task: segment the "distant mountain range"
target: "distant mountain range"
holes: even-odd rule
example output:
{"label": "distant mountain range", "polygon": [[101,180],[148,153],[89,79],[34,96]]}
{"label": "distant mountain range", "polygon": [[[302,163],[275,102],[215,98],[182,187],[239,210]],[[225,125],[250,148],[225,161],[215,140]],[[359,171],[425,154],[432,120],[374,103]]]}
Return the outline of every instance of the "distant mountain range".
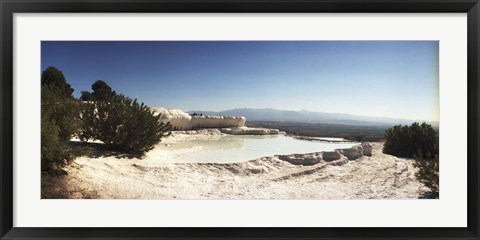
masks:
{"label": "distant mountain range", "polygon": [[387,125],[391,126],[400,124],[405,125],[409,125],[414,122],[418,122],[420,123],[425,122],[432,125],[434,127],[438,128],[439,123],[432,121],[398,119],[383,117],[374,117],[353,115],[349,114],[316,112],[304,110],[300,111],[285,110],[281,110],[270,108],[257,109],[247,108],[238,108],[235,109],[217,112],[213,111],[190,111],[187,113],[191,114],[195,113],[210,116],[243,116],[247,118],[247,122],[250,121],[286,121],[291,122],[314,123],[343,124],[348,125],[358,125],[362,126],[366,125],[370,126],[375,125]]}

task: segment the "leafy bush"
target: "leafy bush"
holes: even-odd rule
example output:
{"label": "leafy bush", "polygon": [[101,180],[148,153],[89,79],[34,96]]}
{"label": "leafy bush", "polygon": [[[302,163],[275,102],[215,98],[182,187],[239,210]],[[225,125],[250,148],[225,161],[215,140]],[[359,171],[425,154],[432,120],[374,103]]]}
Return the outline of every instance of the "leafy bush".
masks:
{"label": "leafy bush", "polygon": [[93,91],[91,94],[92,100],[106,100],[116,95],[116,91],[112,91],[111,87],[105,82],[102,80],[98,80],[94,83],[93,83],[91,87]]}
{"label": "leafy bush", "polygon": [[102,80],[98,80],[94,83],[93,83],[91,87],[93,91],[92,92],[84,91],[81,92],[80,100],[83,101],[105,101],[116,95],[117,95],[115,91],[112,91],[111,87],[104,81]]}
{"label": "leafy bush", "polygon": [[85,108],[81,114],[81,119],[83,124],[83,128],[79,136],[83,142],[91,139],[100,140],[109,148],[113,150],[131,153],[143,154],[152,149],[154,145],[160,142],[162,138],[170,135],[171,125],[160,122],[160,115],[156,116],[150,108],[143,104],[122,95],[115,95],[107,99],[86,104]]}
{"label": "leafy bush", "polygon": [[59,137],[62,142],[68,142],[71,138],[78,130],[80,126],[80,123],[78,119],[79,109],[79,103],[72,98],[66,98],[62,96],[60,90],[52,86],[49,85],[42,87],[41,101],[41,105],[42,119],[50,121],[58,127],[58,133]]}
{"label": "leafy bush", "polygon": [[80,100],[83,101],[93,101],[94,99],[91,93],[87,91],[82,91],[81,93]]}
{"label": "leafy bush", "polygon": [[403,126],[399,125],[386,130],[385,137],[386,141],[383,148],[384,153],[400,157],[415,158],[414,166],[419,169],[415,175],[418,180],[433,192],[438,192],[439,188],[439,148],[438,135],[431,126],[425,123],[420,124],[414,123],[410,126]]}
{"label": "leafy bush", "polygon": [[438,192],[439,190],[439,159],[438,154],[433,158],[417,158],[415,164],[414,162],[414,166],[418,168],[418,172],[415,173],[415,177],[423,184],[427,187],[433,192]]}
{"label": "leafy bush", "polygon": [[66,160],[67,155],[64,151],[62,147],[61,142],[58,136],[59,128],[55,124],[50,121],[42,121],[41,132],[41,165],[42,171],[48,171],[54,169],[58,166],[63,165],[65,158]]}
{"label": "leafy bush", "polygon": [[53,67],[48,67],[42,74],[41,101],[41,159],[42,171],[56,171],[59,167],[63,165],[70,156],[69,152],[66,150],[66,146],[70,139],[77,131],[79,127],[78,114],[78,104],[71,94],[74,91],[66,81],[61,71]]}
{"label": "leafy bush", "polygon": [[438,141],[437,135],[434,129],[429,124],[423,123],[421,125],[418,123],[414,123],[410,126],[406,126],[398,125],[388,129],[385,132],[385,139],[386,141],[383,148],[383,153],[389,154],[400,157],[410,158],[414,158],[415,156],[424,158],[427,157],[431,157],[435,156],[435,145]]}
{"label": "leafy bush", "polygon": [[41,79],[41,85],[42,87],[49,86],[53,88],[58,90],[59,97],[68,98],[73,98],[72,94],[74,91],[70,84],[68,84],[62,72],[56,68],[52,66],[51,66],[42,72]]}

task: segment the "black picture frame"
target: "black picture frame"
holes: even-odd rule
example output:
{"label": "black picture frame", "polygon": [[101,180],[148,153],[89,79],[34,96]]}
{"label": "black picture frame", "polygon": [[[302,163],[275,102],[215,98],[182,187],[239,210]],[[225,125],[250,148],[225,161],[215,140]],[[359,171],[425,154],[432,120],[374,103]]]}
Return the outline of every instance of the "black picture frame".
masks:
{"label": "black picture frame", "polygon": [[[0,47],[2,54],[0,61],[1,83],[0,110],[1,120],[0,137],[1,168],[0,187],[1,193],[0,211],[1,215],[0,232],[0,239],[208,239],[371,239],[479,239],[479,148],[479,73],[480,66],[479,57],[479,21],[480,5],[478,0],[307,0],[144,0],[140,1],[130,0],[87,0],[83,1],[53,0],[0,0],[1,16],[1,38]],[[464,228],[29,228],[13,227],[13,138],[13,73],[13,13],[47,13],[82,13],[86,12],[107,13],[151,12],[170,13],[184,12],[235,13],[267,13],[284,12],[307,13],[325,12],[332,13],[422,13],[441,12],[448,13],[457,12],[468,13],[468,158],[468,227]]]}

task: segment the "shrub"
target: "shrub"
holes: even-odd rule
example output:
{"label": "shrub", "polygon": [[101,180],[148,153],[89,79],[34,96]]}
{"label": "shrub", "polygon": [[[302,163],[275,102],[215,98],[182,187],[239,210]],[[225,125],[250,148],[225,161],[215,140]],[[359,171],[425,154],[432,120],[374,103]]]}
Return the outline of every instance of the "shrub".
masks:
{"label": "shrub", "polygon": [[423,123],[421,125],[418,123],[414,123],[410,126],[406,126],[398,125],[388,129],[385,132],[385,139],[386,141],[383,148],[383,153],[390,154],[395,156],[408,158],[421,157],[430,157],[435,156],[435,145],[438,141],[437,135],[434,129],[429,124]]}
{"label": "shrub", "polygon": [[420,124],[414,123],[410,126],[403,126],[399,125],[386,130],[385,137],[386,141],[383,148],[384,153],[400,157],[415,158],[414,166],[419,170],[414,176],[434,193],[439,191],[439,148],[438,135],[432,127],[425,123]]}
{"label": "shrub", "polygon": [[41,165],[42,171],[48,171],[54,169],[58,166],[62,166],[67,156],[62,147],[61,142],[59,138],[59,128],[53,122],[49,121],[42,120],[41,129]]}
{"label": "shrub", "polygon": [[73,98],[72,94],[74,91],[70,84],[68,84],[64,76],[63,72],[59,71],[56,67],[51,66],[42,72],[41,79],[41,86],[43,87],[48,86],[58,90],[59,97],[69,98]]}
{"label": "shrub", "polygon": [[58,127],[58,134],[61,142],[68,142],[71,138],[78,130],[80,126],[80,123],[78,119],[79,109],[79,103],[72,98],[66,98],[61,95],[60,90],[52,86],[43,86],[42,89],[41,100],[41,104],[42,120],[50,121]]}
{"label": "shrub", "polygon": [[91,87],[93,91],[92,92],[84,91],[81,92],[80,100],[83,101],[105,101],[116,95],[117,95],[115,91],[112,91],[111,87],[105,82],[102,80],[98,80],[94,83],[93,83]]}
{"label": "shrub", "polygon": [[77,131],[79,127],[78,114],[78,104],[72,95],[73,90],[66,81],[62,72],[53,67],[48,67],[42,74],[41,101],[41,164],[42,171],[56,172],[66,161],[71,156],[66,149],[66,145]]}
{"label": "shrub", "polygon": [[433,158],[417,158],[415,164],[414,162],[414,166],[418,168],[418,172],[415,173],[415,177],[423,184],[433,192],[438,192],[439,190],[439,159],[438,154]]}
{"label": "shrub", "polygon": [[83,142],[92,139],[100,140],[110,149],[129,153],[142,154],[152,149],[154,145],[160,142],[162,138],[170,135],[171,125],[160,122],[160,115],[156,116],[150,108],[143,104],[122,95],[115,95],[106,100],[97,101],[87,104],[81,115],[81,119],[83,124],[83,128],[79,136]]}
{"label": "shrub", "polygon": [[80,100],[83,101],[92,101],[94,100],[92,94],[90,92],[86,91],[82,91],[81,93]]}
{"label": "shrub", "polygon": [[116,95],[116,91],[112,91],[111,87],[105,82],[102,80],[98,80],[94,83],[93,83],[91,87],[93,91],[91,94],[92,100],[106,100]]}

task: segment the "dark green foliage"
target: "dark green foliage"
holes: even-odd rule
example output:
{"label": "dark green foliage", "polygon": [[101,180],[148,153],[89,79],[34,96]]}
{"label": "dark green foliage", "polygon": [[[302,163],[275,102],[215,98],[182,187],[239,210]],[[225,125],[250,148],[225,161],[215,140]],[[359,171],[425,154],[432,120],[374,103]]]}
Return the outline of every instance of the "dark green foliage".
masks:
{"label": "dark green foliage", "polygon": [[41,104],[42,120],[50,121],[54,124],[60,129],[58,133],[59,137],[62,142],[68,142],[74,133],[78,130],[80,122],[78,121],[79,107],[79,103],[72,98],[65,97],[62,93],[60,89],[58,89],[53,86],[50,85],[42,87],[41,98]]}
{"label": "dark green foliage", "polygon": [[90,92],[86,91],[82,91],[81,93],[80,100],[83,101],[92,101],[94,100],[92,94]]}
{"label": "dark green foliage", "polygon": [[64,151],[60,140],[58,136],[59,128],[55,124],[50,121],[42,120],[41,129],[41,165],[42,171],[54,170],[58,166],[63,165],[65,158],[66,160],[67,155]]}
{"label": "dark green foliage", "polygon": [[434,129],[429,124],[423,123],[421,125],[418,123],[414,123],[410,126],[406,126],[398,125],[388,129],[385,132],[385,139],[386,141],[383,148],[383,153],[389,154],[400,157],[411,158],[416,156],[424,158],[430,156],[430,157],[435,155],[435,145],[438,141],[437,135]]}
{"label": "dark green foliage", "polygon": [[42,72],[41,79],[41,84],[42,88],[46,86],[49,86],[58,90],[57,94],[58,93],[62,95],[61,96],[68,98],[73,98],[72,94],[74,90],[71,86],[71,85],[67,83],[64,76],[62,72],[57,69],[57,68],[51,66]]}
{"label": "dark green foliage", "polygon": [[41,159],[42,171],[56,172],[61,165],[62,166],[70,156],[69,152],[66,150],[66,146],[72,136],[77,132],[80,123],[78,120],[78,102],[73,98],[72,94],[73,90],[66,81],[62,73],[53,67],[50,67],[42,73],[41,102]]}
{"label": "dark green foliage", "polygon": [[87,104],[86,108],[82,111],[81,118],[83,125],[83,129],[80,135],[82,141],[93,139],[100,140],[105,144],[107,148],[118,151],[137,154],[143,154],[149,150],[153,149],[154,145],[160,142],[162,138],[170,135],[171,125],[160,122],[160,115],[156,116],[150,108],[143,104],[122,95],[115,95],[104,101],[97,101]]}
{"label": "dark green foliage", "polygon": [[97,80],[93,85],[92,83],[92,87],[93,93],[92,91],[91,95],[95,101],[96,100],[103,101],[109,99],[113,96],[117,94],[116,93],[115,91],[112,91],[111,87],[105,82],[101,80]]}
{"label": "dark green foliage", "polygon": [[417,158],[415,163],[413,165],[419,169],[417,173],[415,173],[415,177],[423,184],[427,187],[433,192],[438,192],[439,190],[439,158],[438,154],[433,158]]}
{"label": "dark green foliage", "polygon": [[116,95],[116,92],[112,90],[110,86],[105,82],[102,80],[97,80],[93,85],[92,83],[92,88],[93,92],[83,91],[82,90],[80,100],[83,101],[105,101]]}
{"label": "dark green foliage", "polygon": [[434,193],[438,193],[439,187],[439,144],[438,135],[432,127],[425,123],[420,124],[414,123],[410,126],[403,126],[399,125],[386,130],[385,137],[386,141],[383,148],[384,153],[400,157],[415,158],[416,162],[413,165],[419,169],[415,175],[417,179]]}
{"label": "dark green foliage", "polygon": [[432,196],[438,196],[439,188],[439,148],[438,137],[434,147],[434,155],[429,155],[421,157],[416,157],[416,161],[414,164],[415,167],[419,169],[415,174],[416,178],[423,184],[431,190],[435,194]]}

